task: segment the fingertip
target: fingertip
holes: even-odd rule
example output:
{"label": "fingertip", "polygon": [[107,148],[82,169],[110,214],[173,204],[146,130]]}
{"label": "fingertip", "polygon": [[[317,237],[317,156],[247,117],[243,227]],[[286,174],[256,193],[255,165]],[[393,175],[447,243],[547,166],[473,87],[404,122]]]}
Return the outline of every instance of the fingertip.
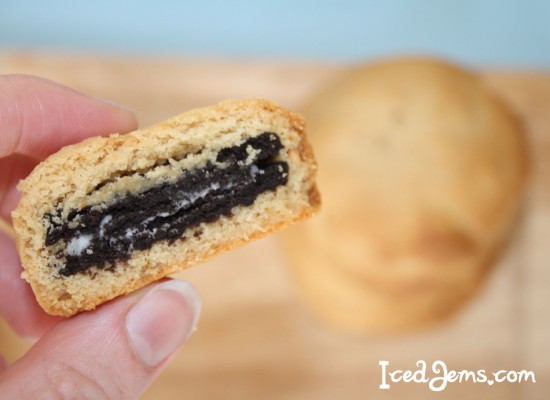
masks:
{"label": "fingertip", "polygon": [[134,110],[127,106],[119,103],[112,100],[100,97],[94,97],[96,100],[116,109],[124,111],[128,114],[130,114],[134,119],[135,120],[135,114]]}
{"label": "fingertip", "polygon": [[188,282],[176,280],[168,280],[156,285],[145,294],[129,311],[125,320],[125,325],[130,344],[134,351],[142,362],[149,367],[156,367],[175,352],[194,332],[201,312],[201,301],[198,291]]}
{"label": "fingertip", "polygon": [[[94,116],[96,120],[91,122],[96,124],[99,132],[98,135],[102,136],[114,133],[124,134],[137,129],[138,125],[137,119],[135,113],[131,108],[108,99],[97,97],[88,97],[82,94],[81,95],[91,102],[96,103],[98,109],[101,111],[95,117],[93,114],[87,113],[81,114],[85,116],[90,114],[93,120]],[[82,131],[86,130],[86,125],[82,126]],[[89,121],[84,120],[84,123],[88,123]],[[99,120],[100,116],[103,120]]]}
{"label": "fingertip", "polygon": [[136,129],[137,121],[133,112],[117,104],[89,96],[57,83],[39,77],[23,75],[9,75],[0,77],[0,108],[2,112],[0,119],[3,133],[0,137],[0,157],[14,153],[18,153],[37,158],[43,158],[64,146],[75,143],[92,136],[103,136],[113,133],[124,133]]}

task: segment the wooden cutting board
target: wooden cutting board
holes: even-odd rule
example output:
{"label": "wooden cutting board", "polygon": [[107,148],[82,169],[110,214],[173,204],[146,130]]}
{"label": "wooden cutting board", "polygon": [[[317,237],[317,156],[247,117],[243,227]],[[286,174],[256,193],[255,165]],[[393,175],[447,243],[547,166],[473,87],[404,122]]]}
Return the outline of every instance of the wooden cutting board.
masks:
{"label": "wooden cutting board", "polygon": [[[197,332],[178,354],[168,368],[145,394],[144,399],[364,399],[369,398],[392,399],[446,398],[453,399],[543,399],[550,393],[550,245],[550,74],[506,71],[482,72],[485,81],[504,97],[524,120],[532,154],[532,175],[522,221],[510,245],[479,294],[451,320],[422,332],[396,337],[352,337],[325,325],[310,315],[297,299],[294,285],[276,236],[267,238],[180,274],[200,288],[204,302],[203,314]],[[268,62],[225,60],[147,59],[0,52],[0,73],[23,73],[40,75],[68,85],[89,94],[124,104],[135,110],[141,125],[147,125],[190,108],[211,104],[227,98],[267,97],[295,110],[317,88],[342,72],[346,66],[282,61]],[[457,370],[533,370],[537,383],[523,384],[502,383],[493,385],[466,383],[451,383],[443,393],[430,392],[425,385],[413,383],[393,384],[390,390],[380,390],[381,376],[378,360],[389,360],[392,369],[414,369],[417,360],[443,360],[449,368]],[[8,361],[14,361],[29,346],[14,335],[3,321],[0,326],[0,350]]]}

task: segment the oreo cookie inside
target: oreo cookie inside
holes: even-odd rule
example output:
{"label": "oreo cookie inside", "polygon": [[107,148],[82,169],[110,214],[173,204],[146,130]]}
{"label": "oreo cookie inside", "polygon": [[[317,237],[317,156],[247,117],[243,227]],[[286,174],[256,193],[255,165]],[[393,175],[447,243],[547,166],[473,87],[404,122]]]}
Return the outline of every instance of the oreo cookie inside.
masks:
{"label": "oreo cookie inside", "polygon": [[[92,267],[111,268],[113,262],[129,259],[133,250],[146,250],[159,241],[173,242],[184,237],[187,230],[231,214],[233,208],[237,206],[250,206],[261,193],[274,190],[287,182],[289,169],[286,162],[276,160],[277,155],[283,147],[276,133],[267,132],[252,138],[240,145],[223,149],[217,155],[216,162],[209,162],[203,167],[183,172],[174,182],[160,184],[140,193],[127,193],[106,204],[71,211],[66,221],[61,222],[56,211],[44,216],[49,222],[45,245],[56,246],[58,258],[64,259],[64,266],[58,271],[61,276],[68,276],[87,271]],[[199,231],[195,230],[195,235],[200,235]]]}

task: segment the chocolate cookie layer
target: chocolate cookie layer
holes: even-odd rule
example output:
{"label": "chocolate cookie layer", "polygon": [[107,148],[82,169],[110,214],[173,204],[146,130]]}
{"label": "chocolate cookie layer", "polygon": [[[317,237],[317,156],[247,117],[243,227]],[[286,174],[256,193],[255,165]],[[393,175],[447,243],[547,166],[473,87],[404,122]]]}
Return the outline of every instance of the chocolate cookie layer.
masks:
{"label": "chocolate cookie layer", "polygon": [[50,222],[45,241],[46,246],[52,246],[62,240],[64,245],[57,256],[65,259],[65,266],[58,272],[65,277],[88,270],[91,266],[108,269],[112,262],[128,259],[134,250],[144,250],[150,248],[154,243],[165,240],[172,242],[185,236],[185,231],[202,223],[213,222],[222,216],[229,215],[235,206],[250,206],[258,195],[266,191],[275,190],[278,186],[286,184],[288,177],[288,163],[276,161],[275,157],[283,147],[276,133],[266,132],[238,146],[222,149],[218,154],[215,163],[209,162],[204,167],[189,171],[182,171],[182,175],[174,182],[161,184],[138,194],[128,193],[107,204],[72,211],[65,222],[59,223],[55,212],[44,216]]}

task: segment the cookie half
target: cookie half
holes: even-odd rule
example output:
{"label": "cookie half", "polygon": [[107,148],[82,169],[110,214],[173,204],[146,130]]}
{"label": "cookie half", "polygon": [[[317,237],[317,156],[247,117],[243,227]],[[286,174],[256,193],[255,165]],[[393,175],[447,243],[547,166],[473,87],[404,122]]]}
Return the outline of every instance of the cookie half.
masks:
{"label": "cookie half", "polygon": [[127,134],[92,138],[62,149],[39,165],[18,187],[22,194],[21,201],[12,215],[18,238],[18,247],[24,270],[22,277],[31,284],[39,304],[50,314],[68,316],[91,309],[112,298],[135,290],[157,279],[199,263],[215,255],[271,233],[291,223],[313,215],[321,203],[314,179],[316,168],[311,147],[306,141],[303,118],[266,100],[230,100],[215,106],[184,113],[154,126]]}

